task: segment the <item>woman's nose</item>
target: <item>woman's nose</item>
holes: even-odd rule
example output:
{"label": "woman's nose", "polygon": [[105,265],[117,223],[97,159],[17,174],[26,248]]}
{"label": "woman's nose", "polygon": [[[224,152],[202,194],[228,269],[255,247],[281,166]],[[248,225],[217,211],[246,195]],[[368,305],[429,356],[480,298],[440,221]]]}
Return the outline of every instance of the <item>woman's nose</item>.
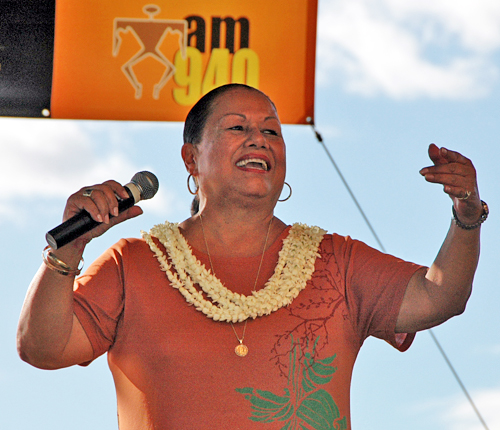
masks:
{"label": "woman's nose", "polygon": [[249,146],[266,147],[267,149],[268,145],[268,142],[264,133],[257,127],[253,127],[249,130],[249,134],[246,143]]}

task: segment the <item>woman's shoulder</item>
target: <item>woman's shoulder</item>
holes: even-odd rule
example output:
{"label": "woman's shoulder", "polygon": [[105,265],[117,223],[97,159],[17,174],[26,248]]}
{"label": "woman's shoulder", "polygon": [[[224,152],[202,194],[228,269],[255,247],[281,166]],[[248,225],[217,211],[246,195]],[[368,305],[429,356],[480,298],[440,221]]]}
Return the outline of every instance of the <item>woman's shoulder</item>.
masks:
{"label": "woman's shoulder", "polygon": [[343,253],[341,254],[350,253],[353,249],[363,249],[368,247],[365,243],[359,240],[355,239],[348,235],[344,235],[337,233],[326,233],[323,237],[320,247],[320,253],[330,253],[336,254]]}
{"label": "woman's shoulder", "polygon": [[111,246],[110,250],[117,252],[122,255],[126,253],[142,253],[150,250],[149,246],[144,239],[140,238],[122,238],[112,246]]}

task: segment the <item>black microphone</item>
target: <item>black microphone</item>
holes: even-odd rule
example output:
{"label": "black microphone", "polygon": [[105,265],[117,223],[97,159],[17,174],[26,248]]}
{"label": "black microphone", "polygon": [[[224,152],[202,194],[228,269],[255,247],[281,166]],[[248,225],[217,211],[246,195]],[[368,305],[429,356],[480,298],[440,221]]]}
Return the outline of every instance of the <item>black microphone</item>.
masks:
{"label": "black microphone", "polygon": [[[87,211],[83,210],[82,211],[53,229],[46,233],[46,239],[51,248],[55,250],[63,246],[91,230],[102,223],[95,221]],[[136,173],[132,178],[130,183],[124,186],[130,197],[126,199],[120,199],[118,208],[120,213],[133,206],[141,200],[146,200],[152,198],[158,190],[159,184],[157,177],[153,173],[146,171]]]}

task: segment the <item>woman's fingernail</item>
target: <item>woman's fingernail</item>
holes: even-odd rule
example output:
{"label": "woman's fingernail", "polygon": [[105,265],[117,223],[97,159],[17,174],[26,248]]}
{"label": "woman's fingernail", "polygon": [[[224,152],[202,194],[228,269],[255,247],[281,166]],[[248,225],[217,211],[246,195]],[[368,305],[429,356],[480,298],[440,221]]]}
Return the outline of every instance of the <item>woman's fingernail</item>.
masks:
{"label": "woman's fingernail", "polygon": [[103,219],[100,213],[99,215],[98,213],[97,218],[98,222],[102,223],[103,221]]}

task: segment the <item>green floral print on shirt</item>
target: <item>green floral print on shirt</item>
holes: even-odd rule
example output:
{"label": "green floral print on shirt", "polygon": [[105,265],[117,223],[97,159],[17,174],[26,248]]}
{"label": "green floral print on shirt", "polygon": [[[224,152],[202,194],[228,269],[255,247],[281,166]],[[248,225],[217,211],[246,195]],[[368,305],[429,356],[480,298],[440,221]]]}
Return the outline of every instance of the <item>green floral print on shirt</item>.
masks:
{"label": "green floral print on shirt", "polygon": [[251,404],[252,414],[249,419],[256,422],[266,423],[281,421],[285,423],[281,430],[343,430],[347,429],[346,416],[340,418],[340,412],[330,393],[318,386],[329,383],[337,369],[333,364],[336,355],[321,360],[314,358],[316,345],[319,338],[316,339],[312,352],[306,352],[302,355],[300,344],[294,342],[292,337],[292,348],[289,359],[290,364],[288,378],[288,384],[284,391],[284,395],[280,396],[271,392],[248,387],[237,389]]}

